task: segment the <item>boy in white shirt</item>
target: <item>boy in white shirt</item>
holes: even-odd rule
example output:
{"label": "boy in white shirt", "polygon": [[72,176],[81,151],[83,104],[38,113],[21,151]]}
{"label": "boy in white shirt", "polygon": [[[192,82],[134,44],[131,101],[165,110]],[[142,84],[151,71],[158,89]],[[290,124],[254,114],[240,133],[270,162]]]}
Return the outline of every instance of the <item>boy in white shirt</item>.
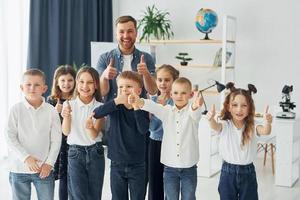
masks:
{"label": "boy in white shirt", "polygon": [[58,113],[53,106],[45,102],[45,99],[41,96],[46,92],[47,88],[45,84],[45,76],[43,72],[37,69],[28,69],[23,75],[23,83],[19,86],[23,92],[25,97],[23,101],[16,104],[11,108],[6,131],[6,138],[9,150],[9,159],[10,163],[9,168],[9,179],[12,189],[13,200],[30,199],[31,193],[31,183],[33,183],[36,189],[38,199],[45,200],[51,200],[54,196],[54,177],[52,171],[55,162],[59,152],[61,140],[61,125]]}
{"label": "boy in white shirt", "polygon": [[184,200],[196,200],[195,193],[197,182],[197,163],[199,158],[198,137],[198,126],[201,115],[200,107],[203,105],[203,99],[197,95],[196,96],[193,103],[189,103],[189,100],[193,97],[192,86],[190,81],[187,78],[181,77],[174,81],[172,85],[171,96],[175,106],[167,105],[164,106],[147,99],[141,99],[136,94],[132,94],[128,97],[128,101],[133,107],[142,109],[151,112],[162,121],[164,133],[162,140],[161,157],[161,163],[164,164],[164,186],[165,194],[167,199],[178,200],[179,198],[179,193],[181,190],[181,198]]}

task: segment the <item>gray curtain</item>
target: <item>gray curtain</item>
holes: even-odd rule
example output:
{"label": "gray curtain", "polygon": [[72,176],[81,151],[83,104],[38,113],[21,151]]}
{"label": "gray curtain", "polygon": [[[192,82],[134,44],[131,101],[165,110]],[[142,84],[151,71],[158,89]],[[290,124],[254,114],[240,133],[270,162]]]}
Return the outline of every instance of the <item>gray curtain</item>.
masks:
{"label": "gray curtain", "polygon": [[112,0],[30,0],[30,13],[29,36],[27,68],[38,68],[44,71],[47,77],[47,83],[50,88],[53,74],[58,65],[67,64],[73,65],[74,63],[78,66],[84,63],[90,65],[91,61],[90,50],[90,41],[106,41],[110,42],[113,40],[112,25]]}

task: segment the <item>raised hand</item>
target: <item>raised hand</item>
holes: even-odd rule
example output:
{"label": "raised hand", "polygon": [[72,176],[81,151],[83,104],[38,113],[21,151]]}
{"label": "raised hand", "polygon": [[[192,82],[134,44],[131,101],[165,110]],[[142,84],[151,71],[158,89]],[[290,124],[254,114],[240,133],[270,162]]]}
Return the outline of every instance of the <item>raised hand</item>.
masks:
{"label": "raised hand", "polygon": [[128,103],[128,95],[124,94],[122,91],[122,89],[118,89],[118,94],[116,98],[114,100],[116,105],[122,104],[127,105]]}
{"label": "raised hand", "polygon": [[60,112],[61,114],[62,110],[63,105],[60,103],[60,99],[58,99],[56,104],[55,108],[59,114]]}
{"label": "raised hand", "polygon": [[194,101],[192,105],[193,110],[195,110],[202,106],[204,101],[202,96],[200,95],[198,94],[200,94],[199,91],[195,91],[194,93],[195,97]]}
{"label": "raised hand", "polygon": [[128,104],[133,106],[134,109],[139,109],[139,103],[140,97],[132,90],[130,95],[128,97]]}
{"label": "raised hand", "polygon": [[71,114],[72,110],[70,104],[68,100],[66,100],[63,104],[63,105],[62,109],[61,114],[63,118],[71,117]]}
{"label": "raised hand", "polygon": [[140,62],[137,66],[137,71],[139,74],[144,76],[145,75],[151,74],[150,73],[148,69],[144,59],[144,55],[142,53],[140,60]]}
{"label": "raised hand", "polygon": [[87,118],[86,123],[86,129],[93,129],[94,127],[93,116],[94,118],[95,113],[94,112]]}
{"label": "raised hand", "polygon": [[38,164],[38,162],[39,162],[41,161],[36,158],[32,156],[28,156],[25,160],[26,161],[24,161],[27,167],[28,167],[30,171],[39,173],[41,169]]}
{"label": "raised hand", "polygon": [[114,66],[114,62],[113,58],[110,58],[110,61],[106,69],[104,70],[103,75],[105,79],[110,80],[114,78],[115,78],[115,77],[118,73],[117,69]]}
{"label": "raised hand", "polygon": [[269,106],[266,106],[264,113],[264,117],[263,115],[265,123],[271,124],[273,119],[272,115],[269,113]]}
{"label": "raised hand", "polygon": [[210,111],[206,114],[208,121],[210,121],[214,118],[216,113],[215,109],[215,105],[214,103],[211,107]]}
{"label": "raised hand", "polygon": [[41,170],[39,176],[41,179],[47,178],[50,174],[51,171],[53,167],[51,165],[44,163],[43,165],[42,163]]}

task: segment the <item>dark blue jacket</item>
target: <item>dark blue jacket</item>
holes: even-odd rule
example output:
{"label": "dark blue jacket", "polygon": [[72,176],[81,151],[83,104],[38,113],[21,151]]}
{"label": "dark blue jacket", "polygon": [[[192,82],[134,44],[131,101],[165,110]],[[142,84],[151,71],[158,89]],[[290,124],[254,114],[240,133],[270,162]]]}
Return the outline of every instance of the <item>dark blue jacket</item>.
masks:
{"label": "dark blue jacket", "polygon": [[96,119],[109,115],[110,119],[110,128],[107,134],[108,150],[108,157],[113,161],[121,162],[126,163],[139,163],[145,161],[146,135],[148,131],[149,127],[149,113],[145,111],[141,110],[128,109],[123,105],[116,105],[113,99],[100,106],[94,110]]}

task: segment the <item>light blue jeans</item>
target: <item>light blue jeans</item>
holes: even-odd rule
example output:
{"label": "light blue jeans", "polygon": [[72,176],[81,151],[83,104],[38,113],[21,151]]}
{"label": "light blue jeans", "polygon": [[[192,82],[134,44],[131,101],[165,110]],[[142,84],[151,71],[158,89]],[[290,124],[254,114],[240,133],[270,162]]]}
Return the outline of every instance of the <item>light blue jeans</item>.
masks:
{"label": "light blue jeans", "polygon": [[12,189],[13,200],[30,200],[31,198],[31,184],[32,182],[35,187],[37,192],[37,196],[39,200],[53,200],[54,196],[54,177],[52,171],[50,174],[47,178],[43,179],[40,178],[38,173],[34,174],[16,173],[10,172],[9,177],[9,181],[11,185]]}
{"label": "light blue jeans", "polygon": [[181,199],[184,200],[196,200],[195,191],[196,193],[197,179],[197,167],[195,164],[193,167],[187,168],[174,168],[166,166],[164,168],[164,190],[166,198],[166,199],[175,200],[179,200],[179,195],[181,190]]}

